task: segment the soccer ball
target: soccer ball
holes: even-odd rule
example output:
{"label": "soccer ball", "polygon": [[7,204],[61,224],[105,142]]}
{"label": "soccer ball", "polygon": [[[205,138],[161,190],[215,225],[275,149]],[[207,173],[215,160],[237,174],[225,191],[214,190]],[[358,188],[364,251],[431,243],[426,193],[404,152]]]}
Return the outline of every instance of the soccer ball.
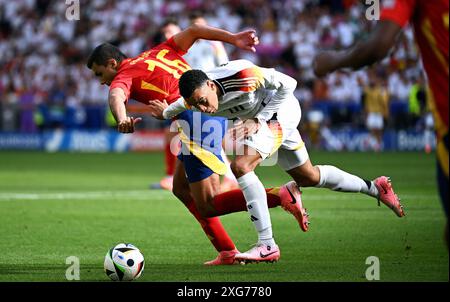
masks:
{"label": "soccer ball", "polygon": [[104,268],[106,275],[110,278],[115,281],[129,281],[134,280],[140,277],[144,268],[144,257],[138,248],[131,244],[127,243],[120,243],[115,246],[108,251],[105,257]]}

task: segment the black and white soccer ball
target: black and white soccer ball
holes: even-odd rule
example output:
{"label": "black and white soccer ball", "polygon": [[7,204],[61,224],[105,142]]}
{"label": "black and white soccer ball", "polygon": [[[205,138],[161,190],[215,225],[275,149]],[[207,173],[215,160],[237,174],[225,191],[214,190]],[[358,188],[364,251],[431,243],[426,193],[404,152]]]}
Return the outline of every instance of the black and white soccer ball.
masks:
{"label": "black and white soccer ball", "polygon": [[129,281],[134,280],[140,277],[144,269],[145,262],[143,255],[138,248],[131,244],[127,243],[120,243],[115,246],[108,251],[105,257],[104,268],[106,275],[110,278],[115,281]]}

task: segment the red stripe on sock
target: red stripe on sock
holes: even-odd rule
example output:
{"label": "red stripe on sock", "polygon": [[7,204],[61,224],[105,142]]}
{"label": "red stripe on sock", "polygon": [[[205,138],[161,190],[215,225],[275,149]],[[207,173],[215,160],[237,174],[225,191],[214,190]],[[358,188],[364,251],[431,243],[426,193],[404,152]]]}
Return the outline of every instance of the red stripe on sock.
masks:
{"label": "red stripe on sock", "polygon": [[[214,205],[217,212],[219,216],[224,215],[231,213],[243,211],[247,211],[246,201],[242,192],[239,188],[235,190],[229,191],[215,196],[213,200]],[[266,189],[268,206],[270,208],[272,208],[280,205],[281,201],[278,195],[273,194],[269,193],[272,189]]]}

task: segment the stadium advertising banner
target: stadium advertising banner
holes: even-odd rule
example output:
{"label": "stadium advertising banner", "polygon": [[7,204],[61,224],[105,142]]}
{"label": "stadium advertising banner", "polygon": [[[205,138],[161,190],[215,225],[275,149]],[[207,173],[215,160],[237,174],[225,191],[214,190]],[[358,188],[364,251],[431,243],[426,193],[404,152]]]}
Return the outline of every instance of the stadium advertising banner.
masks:
{"label": "stadium advertising banner", "polygon": [[67,131],[57,130],[34,134],[10,133],[0,133],[0,150],[32,150],[52,152],[68,151],[73,152],[117,152],[138,151],[142,152],[149,151],[159,151],[163,150],[164,144],[164,138],[163,133],[158,131],[152,132],[138,132],[128,135],[120,134],[115,131],[106,130],[98,131],[77,131],[79,130]]}
{"label": "stadium advertising banner", "polygon": [[[48,152],[70,151],[73,152],[125,152],[129,151],[136,152],[160,151],[164,150],[164,134],[160,131],[148,131],[136,132],[132,134],[120,134],[113,130],[89,131],[80,131],[76,130],[68,131],[57,130],[34,134],[10,133],[0,133],[0,150],[44,150]],[[348,130],[341,131],[331,131],[326,138],[322,140],[321,147],[326,150],[331,151],[340,151],[344,150],[353,151],[369,151],[371,138],[368,132]],[[423,151],[425,144],[424,134],[419,132],[405,131],[387,131],[384,135],[383,140],[384,150],[389,151]],[[435,149],[435,140],[430,148]]]}
{"label": "stadium advertising banner", "polygon": [[41,150],[43,147],[43,142],[42,135],[38,134],[33,134],[11,133],[0,133],[0,150]]}
{"label": "stadium advertising banner", "polygon": [[[323,149],[330,151],[339,151],[343,150],[354,151],[368,151],[372,150],[372,144],[373,138],[367,131],[344,130],[339,131],[331,131],[329,135],[323,141]],[[425,147],[425,136],[423,132],[405,131],[386,131],[383,136],[383,150],[390,151],[423,151]],[[432,139],[431,149],[434,150],[436,145],[436,141]]]}
{"label": "stadium advertising banner", "polygon": [[144,131],[142,132],[137,132],[130,136],[129,145],[129,150],[138,152],[153,151],[160,151],[164,150],[164,133],[161,131]]}
{"label": "stadium advertising banner", "polygon": [[49,152],[65,151],[86,152],[120,152],[127,151],[129,143],[128,142],[129,138],[127,136],[119,135],[114,132],[105,130],[103,131],[78,131],[57,131],[47,132],[43,133],[45,150]]}

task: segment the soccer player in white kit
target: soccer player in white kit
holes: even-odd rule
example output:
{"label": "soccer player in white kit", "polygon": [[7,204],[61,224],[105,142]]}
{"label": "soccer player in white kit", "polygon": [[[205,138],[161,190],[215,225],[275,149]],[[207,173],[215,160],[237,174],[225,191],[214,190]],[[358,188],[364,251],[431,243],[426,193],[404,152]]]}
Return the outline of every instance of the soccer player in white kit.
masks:
{"label": "soccer player in white kit", "polygon": [[[198,69],[206,71],[227,63],[229,59],[223,43],[218,41],[199,39],[193,44],[189,50],[183,57],[192,69]],[[227,166],[227,170],[224,175],[220,187],[220,192],[226,192],[238,188],[237,181],[230,168],[230,163],[223,149],[222,150],[222,158]],[[189,15],[190,23],[202,26],[207,26],[208,23],[200,11],[194,11]]]}
{"label": "soccer player in white kit", "polygon": [[[243,154],[237,154],[231,166],[246,199],[248,211],[258,233],[258,243],[247,252],[236,254],[235,259],[243,262],[276,261],[280,256],[280,250],[274,240],[264,187],[253,170],[266,158],[278,150],[278,163],[294,180],[301,187],[323,187],[342,192],[361,192],[378,199],[394,211],[398,217],[404,216],[403,208],[387,177],[381,176],[372,181],[368,181],[329,165],[312,165],[308,153],[297,128],[301,118],[301,108],[294,94],[297,83],[296,79],[272,69],[259,67],[246,60],[236,60],[205,73],[199,70],[189,70],[182,75],[179,82],[180,92],[183,98],[169,105],[159,102],[150,102],[150,109],[155,117],[164,118],[172,118],[186,109],[197,110],[208,114],[226,117],[230,119],[239,119],[244,122],[235,129],[238,137],[242,134],[244,147]],[[300,192],[296,186],[297,192],[292,192],[296,199],[300,199]],[[275,119],[275,123],[269,121]]]}

